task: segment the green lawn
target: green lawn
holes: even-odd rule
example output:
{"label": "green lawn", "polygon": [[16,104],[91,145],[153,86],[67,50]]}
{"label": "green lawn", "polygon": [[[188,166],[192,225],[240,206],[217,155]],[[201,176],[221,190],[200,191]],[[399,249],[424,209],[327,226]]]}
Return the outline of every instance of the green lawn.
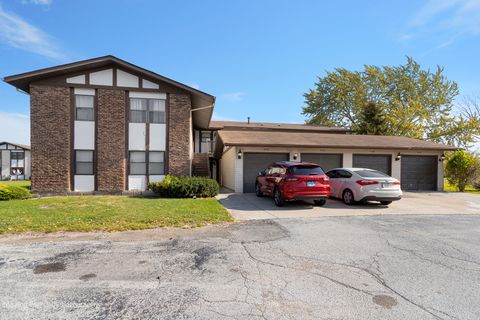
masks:
{"label": "green lawn", "polygon": [[[446,178],[444,181],[444,191],[451,192],[459,192],[457,188],[454,186],[449,184]],[[476,189],[475,189],[471,186],[467,186],[465,190],[465,192],[469,193],[480,194],[480,190]]]}
{"label": "green lawn", "polygon": [[0,201],[0,233],[18,233],[31,231],[37,232],[74,231],[115,231],[134,230],[161,227],[194,227],[217,223],[232,221],[232,218],[225,208],[215,199],[173,199],[143,198],[123,196],[69,196],[23,200]]}

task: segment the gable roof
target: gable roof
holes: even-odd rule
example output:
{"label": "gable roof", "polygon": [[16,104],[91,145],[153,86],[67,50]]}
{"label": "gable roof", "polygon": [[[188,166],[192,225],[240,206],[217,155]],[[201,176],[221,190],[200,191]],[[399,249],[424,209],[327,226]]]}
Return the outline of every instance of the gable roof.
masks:
{"label": "gable roof", "polygon": [[199,109],[193,113],[194,123],[199,127],[203,129],[207,129],[213,112],[213,108],[215,101],[215,97],[211,95],[199,90],[151,71],[143,68],[111,55],[104,56],[70,63],[13,75],[5,77],[3,80],[20,90],[29,93],[30,89],[30,83],[41,80],[57,76],[84,71],[91,69],[112,65],[113,64],[122,67],[123,69],[133,71],[144,75],[155,80],[161,81],[186,91],[190,93],[192,98],[192,110]]}
{"label": "gable roof", "polygon": [[213,121],[213,119],[210,123],[210,129],[215,130],[261,130],[290,131],[313,132],[322,132],[341,133],[345,133],[350,130],[340,127],[335,127],[311,125],[306,124],[284,123],[256,122],[225,121]]}
{"label": "gable roof", "polygon": [[221,153],[224,146],[276,147],[318,148],[336,148],[359,149],[379,149],[410,150],[434,150],[438,151],[457,150],[458,148],[428,141],[399,136],[358,135],[348,134],[322,133],[314,132],[290,132],[258,131],[219,130],[215,153]]}
{"label": "gable roof", "polygon": [[26,150],[31,150],[30,146],[22,144],[8,142],[6,141],[2,141],[1,143],[0,141],[0,145],[7,144],[9,144]]}

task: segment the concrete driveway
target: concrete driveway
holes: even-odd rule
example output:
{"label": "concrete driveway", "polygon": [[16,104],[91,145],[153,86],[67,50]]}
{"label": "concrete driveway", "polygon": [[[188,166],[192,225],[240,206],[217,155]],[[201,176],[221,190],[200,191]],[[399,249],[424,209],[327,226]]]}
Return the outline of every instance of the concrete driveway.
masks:
{"label": "concrete driveway", "polygon": [[383,206],[373,203],[350,206],[345,205],[339,200],[333,199],[329,199],[326,205],[322,207],[313,206],[313,204],[305,202],[297,202],[287,203],[285,207],[279,208],[274,205],[273,199],[266,197],[258,198],[255,194],[223,193],[217,197],[221,202],[229,211],[236,220],[268,219],[287,218],[308,218],[332,216],[386,215],[397,214],[407,215],[414,214],[430,215],[455,214],[480,214],[480,195],[464,193],[445,193],[441,192],[421,193],[405,192],[403,198],[399,201],[394,202],[388,206]]}
{"label": "concrete driveway", "polygon": [[377,216],[326,217],[246,221],[241,223],[188,230],[168,229],[120,233],[76,233],[67,235],[23,236],[0,236],[0,319],[237,319],[241,320],[270,319],[471,319],[480,319],[480,215],[382,215]]}

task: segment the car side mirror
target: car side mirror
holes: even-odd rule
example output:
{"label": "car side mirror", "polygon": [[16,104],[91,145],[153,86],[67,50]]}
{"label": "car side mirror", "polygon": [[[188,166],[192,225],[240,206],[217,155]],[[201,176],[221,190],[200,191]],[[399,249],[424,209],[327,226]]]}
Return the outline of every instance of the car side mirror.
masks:
{"label": "car side mirror", "polygon": [[262,171],[258,172],[258,175],[261,176],[265,176],[265,171]]}

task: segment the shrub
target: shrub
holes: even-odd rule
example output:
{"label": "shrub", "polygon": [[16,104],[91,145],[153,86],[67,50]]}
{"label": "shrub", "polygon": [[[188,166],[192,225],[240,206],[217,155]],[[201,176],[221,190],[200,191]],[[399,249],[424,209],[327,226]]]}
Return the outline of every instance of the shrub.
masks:
{"label": "shrub", "polygon": [[188,176],[182,177],[167,175],[162,182],[153,182],[148,184],[148,189],[151,190],[158,195],[162,197],[175,198],[202,197],[212,197],[218,194],[219,190],[219,185],[215,180],[204,177],[192,177]]}
{"label": "shrub", "polygon": [[449,159],[445,167],[445,175],[449,183],[456,186],[459,190],[459,191],[463,192],[467,186],[477,180],[478,176],[480,172],[480,162],[478,158],[474,155],[467,152],[463,150],[456,150]]}
{"label": "shrub", "polygon": [[10,200],[21,199],[26,199],[31,197],[32,196],[30,192],[27,188],[19,186],[11,185],[0,184],[0,201]]}

